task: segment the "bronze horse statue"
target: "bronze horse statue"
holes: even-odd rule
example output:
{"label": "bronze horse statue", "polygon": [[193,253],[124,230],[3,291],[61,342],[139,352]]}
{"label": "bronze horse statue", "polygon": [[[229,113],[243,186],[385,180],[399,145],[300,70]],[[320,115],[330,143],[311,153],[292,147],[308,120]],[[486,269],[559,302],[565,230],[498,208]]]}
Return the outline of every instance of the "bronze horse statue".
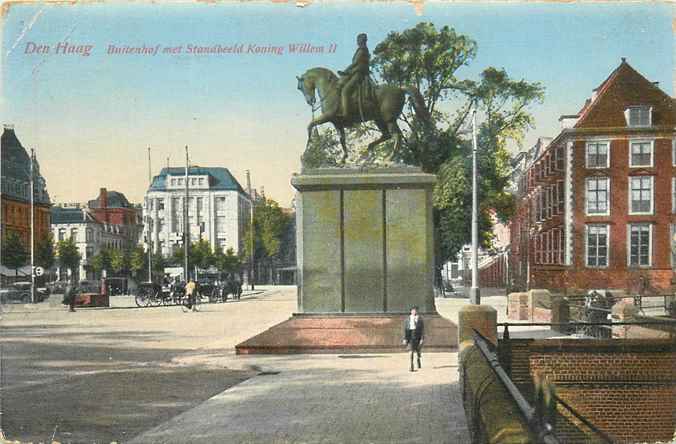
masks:
{"label": "bronze horse statue", "polygon": [[[395,142],[392,156],[397,152],[401,145],[402,133],[396,121],[401,114],[405,101],[405,96],[410,95],[417,115],[429,122],[429,116],[423,98],[418,89],[414,86],[400,87],[385,84],[373,87],[373,95],[363,93],[364,87],[357,88],[351,99],[351,112],[346,116],[341,113],[341,104],[339,78],[330,70],[319,66],[308,70],[301,76],[297,76],[298,88],[303,94],[307,103],[314,109],[321,109],[321,114],[310,122],[307,128],[309,145],[313,128],[324,123],[332,123],[338,133],[343,151],[342,163],[344,164],[348,156],[344,129],[354,127],[363,122],[373,121],[381,132],[381,136],[367,145],[369,154],[375,146],[394,137]],[[320,102],[318,108],[315,107],[317,92]]]}

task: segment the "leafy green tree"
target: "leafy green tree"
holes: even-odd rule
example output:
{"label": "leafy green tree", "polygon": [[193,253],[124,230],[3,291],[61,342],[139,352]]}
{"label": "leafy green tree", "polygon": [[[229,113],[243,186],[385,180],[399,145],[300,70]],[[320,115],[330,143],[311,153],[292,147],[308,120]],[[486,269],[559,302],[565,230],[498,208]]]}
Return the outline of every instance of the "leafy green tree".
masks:
{"label": "leafy green tree", "polygon": [[129,254],[125,251],[118,249],[112,249],[110,252],[110,267],[113,272],[118,275],[126,273],[128,270],[129,259]]}
{"label": "leafy green tree", "polygon": [[36,265],[42,267],[46,270],[52,268],[55,262],[55,253],[53,236],[50,232],[48,235],[41,238],[37,243],[36,248],[36,252],[35,261]]}
{"label": "leafy green tree", "polygon": [[5,237],[2,244],[2,264],[11,269],[15,270],[15,275],[18,276],[18,269],[27,264],[29,260],[29,254],[23,242],[17,232],[9,231]]}
{"label": "leafy green tree", "polygon": [[[274,258],[279,254],[283,236],[286,228],[291,220],[291,216],[285,213],[279,206],[277,202],[271,199],[260,199],[255,202],[254,211],[254,246],[253,251],[254,257],[254,261],[260,267],[267,268],[270,274]],[[252,253],[250,238],[250,227],[246,228],[244,236],[245,241],[244,256],[245,260],[249,260]]]}
{"label": "leafy green tree", "polygon": [[193,243],[189,251],[190,256],[189,259],[191,266],[196,266],[201,269],[205,269],[213,264],[213,253],[209,242],[203,239]]}
{"label": "leafy green tree", "polygon": [[222,249],[219,246],[214,253],[213,259],[214,265],[221,273],[235,273],[239,272],[242,266],[242,262],[240,257],[234,252],[234,249],[230,248],[224,253]]}
{"label": "leafy green tree", "polygon": [[100,273],[104,270],[111,270],[111,250],[107,248],[102,248],[92,259],[91,263],[91,267],[94,272]]}
{"label": "leafy green tree", "polygon": [[466,215],[471,213],[471,135],[467,124],[473,107],[477,110],[480,214],[480,230],[483,246],[490,246],[492,223],[488,213],[495,211],[500,221],[509,218],[513,208],[513,199],[505,190],[508,184],[510,171],[508,145],[522,143],[525,132],[534,125],[529,109],[543,99],[544,89],[540,84],[510,78],[504,70],[491,67],[484,69],[477,79],[459,79],[459,69],[470,64],[476,56],[478,49],[476,42],[447,26],[437,29],[430,23],[420,23],[414,27],[400,32],[392,32],[374,50],[373,67],[384,82],[400,85],[415,85],[421,92],[432,120],[431,124],[419,121],[410,104],[406,106],[401,118],[405,141],[399,153],[391,153],[391,142],[379,153],[383,156],[394,155],[396,160],[419,166],[425,171],[439,176],[434,192],[434,219],[439,241],[437,255],[439,264],[454,258],[461,247],[471,239],[471,228]]}
{"label": "leafy green tree", "polygon": [[77,246],[72,238],[69,238],[64,240],[60,240],[57,244],[57,253],[59,265],[63,268],[71,270],[72,278],[75,279],[75,274],[80,266],[81,256],[78,250]]}
{"label": "leafy green tree", "polygon": [[133,276],[136,277],[138,276],[140,272],[146,268],[146,261],[147,255],[141,246],[137,246],[130,252],[129,263],[129,268]]}

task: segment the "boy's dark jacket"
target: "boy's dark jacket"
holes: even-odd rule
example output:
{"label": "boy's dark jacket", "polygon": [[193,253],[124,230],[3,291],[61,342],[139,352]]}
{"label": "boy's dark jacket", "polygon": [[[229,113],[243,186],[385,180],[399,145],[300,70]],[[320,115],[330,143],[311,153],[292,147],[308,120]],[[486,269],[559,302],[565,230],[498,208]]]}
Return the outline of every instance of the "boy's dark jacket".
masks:
{"label": "boy's dark jacket", "polygon": [[421,316],[419,316],[416,324],[416,328],[413,330],[409,329],[409,317],[407,316],[404,321],[403,325],[404,331],[404,339],[408,342],[414,339],[419,340],[424,339],[424,322]]}

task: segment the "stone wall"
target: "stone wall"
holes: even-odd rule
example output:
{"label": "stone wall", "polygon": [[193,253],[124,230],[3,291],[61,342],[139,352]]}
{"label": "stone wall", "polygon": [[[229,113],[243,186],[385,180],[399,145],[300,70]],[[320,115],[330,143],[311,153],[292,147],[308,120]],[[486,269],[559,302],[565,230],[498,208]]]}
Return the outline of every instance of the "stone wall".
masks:
{"label": "stone wall", "polygon": [[522,418],[517,406],[497,377],[480,351],[474,344],[462,350],[459,357],[460,361],[461,384],[463,388],[463,404],[465,409],[469,431],[473,444],[489,443],[493,444],[504,443],[524,444],[533,442],[526,424]]}
{"label": "stone wall", "polygon": [[[676,419],[673,413],[676,409],[676,350],[672,340],[602,340],[556,339],[541,340],[527,339],[512,339],[508,341],[500,341],[501,357],[504,366],[510,369],[512,380],[526,393],[532,392],[533,375],[540,372],[555,384],[558,396],[570,405],[585,418],[619,442],[650,442],[671,440],[676,426]],[[581,432],[590,435],[589,431],[560,406],[560,418],[557,422],[557,433],[565,442],[579,440]]]}

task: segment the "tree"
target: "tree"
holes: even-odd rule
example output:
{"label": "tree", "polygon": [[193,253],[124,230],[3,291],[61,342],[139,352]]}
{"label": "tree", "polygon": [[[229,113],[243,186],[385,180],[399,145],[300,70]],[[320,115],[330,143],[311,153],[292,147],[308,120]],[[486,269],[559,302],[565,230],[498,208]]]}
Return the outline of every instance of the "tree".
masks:
{"label": "tree", "polygon": [[29,260],[29,255],[25,246],[19,235],[15,232],[9,231],[4,239],[2,247],[2,264],[11,269],[15,270],[15,275],[18,276],[18,269],[27,264]]}
{"label": "tree", "polygon": [[133,276],[137,277],[140,271],[144,270],[146,266],[146,259],[147,255],[141,246],[136,246],[130,253],[129,264],[129,268]]}
{"label": "tree", "polygon": [[36,250],[35,261],[36,265],[42,267],[46,270],[52,268],[55,262],[55,257],[54,242],[53,237],[50,232],[49,234],[41,238],[38,242],[36,246]]}
{"label": "tree", "polygon": [[129,259],[129,254],[125,251],[118,249],[112,249],[110,252],[110,267],[113,272],[118,275],[126,273],[128,269]]}
{"label": "tree", "polygon": [[[504,70],[491,67],[484,69],[477,80],[457,78],[459,68],[470,64],[479,49],[474,41],[446,26],[438,30],[430,23],[420,23],[414,27],[400,32],[392,32],[374,50],[373,67],[384,82],[399,85],[414,85],[422,92],[428,112],[432,117],[432,124],[426,124],[417,118],[410,104],[405,109],[401,117],[404,142],[399,153],[395,153],[396,160],[421,167],[424,171],[435,174],[439,177],[434,192],[434,221],[438,236],[437,266],[455,258],[461,247],[471,239],[471,227],[466,222],[466,215],[471,213],[471,142],[466,123],[472,108],[476,107],[480,124],[478,132],[478,146],[480,217],[479,229],[484,247],[490,246],[492,223],[490,212],[495,211],[500,221],[509,218],[513,207],[513,198],[505,191],[510,178],[508,144],[520,144],[526,131],[534,125],[528,108],[544,99],[544,88],[538,83],[511,79]],[[391,154],[391,143],[380,151],[383,156]]]}
{"label": "tree", "polygon": [[[256,201],[254,209],[254,249],[253,247],[254,260],[257,264],[265,266],[271,274],[272,263],[272,259],[280,253],[280,249],[281,243],[286,227],[290,221],[290,216],[281,209],[276,201],[264,198]],[[245,241],[244,256],[247,260],[251,257],[250,227],[246,228],[244,236]]]}
{"label": "tree", "polygon": [[91,263],[91,267],[94,272],[100,273],[104,270],[111,270],[111,250],[107,248],[102,248],[92,259]]}
{"label": "tree", "polygon": [[201,269],[205,269],[213,264],[213,255],[210,244],[208,241],[202,239],[197,242],[193,243],[189,251],[189,259],[190,265],[195,266]]}
{"label": "tree", "polygon": [[234,249],[230,248],[224,253],[222,249],[219,246],[214,253],[213,258],[214,266],[222,273],[229,273],[227,274],[237,273],[240,271],[242,264],[241,258],[234,252]]}
{"label": "tree", "polygon": [[65,240],[60,240],[57,244],[57,249],[58,261],[61,267],[71,270],[73,278],[80,264],[81,256],[78,250],[77,246],[72,238],[69,238]]}

